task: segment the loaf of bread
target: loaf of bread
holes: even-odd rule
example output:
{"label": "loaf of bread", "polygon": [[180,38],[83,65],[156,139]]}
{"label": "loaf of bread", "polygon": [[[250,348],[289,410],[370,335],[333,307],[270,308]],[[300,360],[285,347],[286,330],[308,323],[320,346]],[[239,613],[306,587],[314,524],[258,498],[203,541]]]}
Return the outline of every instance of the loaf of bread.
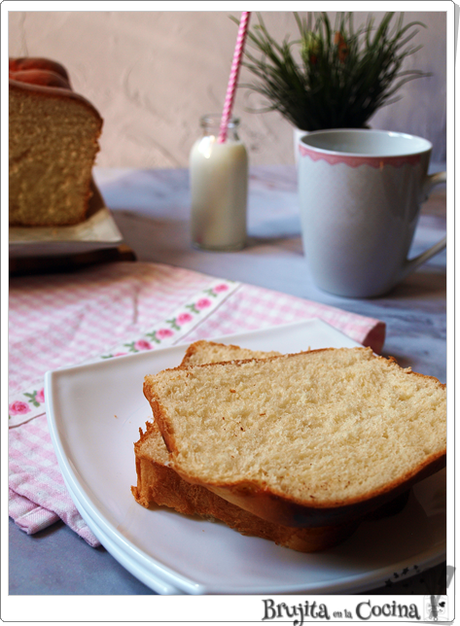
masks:
{"label": "loaf of bread", "polygon": [[174,368],[144,379],[144,392],[169,453],[168,464],[185,482],[203,487],[231,503],[269,522],[289,527],[329,527],[356,521],[403,493],[414,483],[444,467],[446,450],[446,387],[435,379],[400,368],[394,360],[375,356],[369,348],[317,350],[293,355]]}
{"label": "loaf of bread", "polygon": [[[140,429],[140,440],[134,444],[137,479],[137,485],[132,487],[132,492],[137,502],[147,508],[153,505],[169,507],[182,514],[198,516],[205,519],[218,520],[242,534],[266,539],[284,547],[306,553],[324,550],[340,543],[353,533],[359,522],[346,523],[328,527],[308,528],[294,528],[268,522],[221,498],[204,487],[184,481],[169,465],[169,453],[156,423],[147,422],[145,432]],[[197,341],[189,346],[181,364],[182,368],[200,364],[252,358],[265,358],[280,354],[276,352],[267,352],[253,351],[235,346],[206,341]]]}
{"label": "loaf of bread", "polygon": [[93,166],[99,147],[98,140],[101,133],[103,121],[99,113],[89,101],[72,91],[67,71],[59,63],[41,58],[10,59],[9,68],[9,226],[62,226],[76,224],[86,219],[91,195],[90,186]]}

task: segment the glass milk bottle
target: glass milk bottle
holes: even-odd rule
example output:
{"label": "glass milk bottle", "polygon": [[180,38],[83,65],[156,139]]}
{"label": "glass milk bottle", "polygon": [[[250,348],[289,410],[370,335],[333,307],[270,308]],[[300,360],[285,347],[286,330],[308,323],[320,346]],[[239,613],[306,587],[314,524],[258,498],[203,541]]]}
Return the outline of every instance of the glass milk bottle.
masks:
{"label": "glass milk bottle", "polygon": [[193,247],[218,251],[229,251],[241,249],[245,245],[246,235],[246,221],[248,186],[248,156],[246,150],[237,133],[240,120],[232,118],[229,122],[225,142],[219,144],[218,140],[221,118],[217,115],[207,115],[201,118],[201,125],[204,135],[193,144],[190,157],[191,211],[191,234]]}

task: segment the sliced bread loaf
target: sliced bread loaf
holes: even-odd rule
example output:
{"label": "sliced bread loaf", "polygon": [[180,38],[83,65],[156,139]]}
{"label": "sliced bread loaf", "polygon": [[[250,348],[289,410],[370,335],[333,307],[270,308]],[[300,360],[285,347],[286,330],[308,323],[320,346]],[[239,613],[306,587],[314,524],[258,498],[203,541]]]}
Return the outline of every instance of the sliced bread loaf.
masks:
{"label": "sliced bread loaf", "polygon": [[103,119],[95,107],[86,98],[72,91],[66,69],[58,63],[44,58],[18,58],[9,60],[9,225],[19,227],[59,227],[81,223],[88,217],[90,206],[89,201],[93,194],[92,171],[98,151]]}
{"label": "sliced bread loaf", "polygon": [[342,524],[362,516],[407,490],[410,485],[444,466],[446,447],[446,387],[434,379],[400,368],[394,360],[374,356],[369,348],[319,350],[293,355],[175,368],[144,379],[144,391],[169,452],[169,465],[183,480],[206,488],[228,501],[270,522],[287,526],[315,527]]}

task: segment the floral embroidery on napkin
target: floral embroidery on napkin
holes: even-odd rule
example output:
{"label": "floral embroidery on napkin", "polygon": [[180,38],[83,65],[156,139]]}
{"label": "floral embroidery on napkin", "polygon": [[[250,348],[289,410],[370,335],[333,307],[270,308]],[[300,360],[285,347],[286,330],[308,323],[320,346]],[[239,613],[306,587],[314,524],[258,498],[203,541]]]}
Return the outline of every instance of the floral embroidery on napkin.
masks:
{"label": "floral embroidery on napkin", "polygon": [[[159,345],[163,347],[173,344],[189,332],[208,315],[216,309],[219,304],[235,290],[239,283],[220,280],[196,295],[191,302],[186,303],[168,319],[149,331],[145,332],[143,336],[121,344],[110,353],[101,356],[102,360],[131,353],[135,353],[153,349]],[[208,297],[202,297],[203,292]]]}
{"label": "floral embroidery on napkin", "polygon": [[9,405],[9,417],[13,416],[24,415],[32,411],[31,405],[36,408],[40,408],[44,409],[45,402],[44,391],[44,387],[27,392],[23,392],[24,400],[16,400]]}

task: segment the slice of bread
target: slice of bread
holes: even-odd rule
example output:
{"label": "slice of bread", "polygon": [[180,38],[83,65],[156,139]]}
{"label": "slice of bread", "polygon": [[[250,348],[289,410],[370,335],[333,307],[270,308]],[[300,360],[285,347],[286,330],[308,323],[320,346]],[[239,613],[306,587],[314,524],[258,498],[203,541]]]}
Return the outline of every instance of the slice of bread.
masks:
{"label": "slice of bread", "polygon": [[226,500],[270,522],[290,527],[332,526],[356,520],[403,493],[415,482],[444,467],[446,450],[446,387],[435,379],[400,368],[394,360],[374,356],[369,348],[317,350],[293,355],[174,368],[145,378],[144,391],[169,452],[168,465],[186,482],[204,487]]}
{"label": "slice of bread", "polygon": [[[211,520],[218,520],[244,535],[254,536],[272,541],[278,545],[298,551],[306,553],[324,550],[340,543],[353,533],[359,524],[354,522],[333,526],[313,528],[293,528],[269,522],[227,501],[205,488],[185,481],[169,466],[169,454],[157,424],[148,422],[144,433],[140,428],[140,440],[134,444],[137,476],[137,485],[131,488],[133,494],[138,503],[148,508],[153,505],[169,507],[182,514],[197,516]],[[188,348],[181,364],[182,367],[214,362],[220,362],[238,359],[261,358],[278,355],[278,352],[267,352],[253,351],[235,346],[206,341],[197,341]]]}
{"label": "slice of bread", "polygon": [[273,356],[281,356],[281,353],[273,351],[269,352],[259,351],[255,351],[230,344],[225,344],[202,340],[200,340],[191,344],[187,349],[181,364],[182,368],[191,366],[217,362],[225,362],[235,360],[244,360],[257,358],[261,359]]}

